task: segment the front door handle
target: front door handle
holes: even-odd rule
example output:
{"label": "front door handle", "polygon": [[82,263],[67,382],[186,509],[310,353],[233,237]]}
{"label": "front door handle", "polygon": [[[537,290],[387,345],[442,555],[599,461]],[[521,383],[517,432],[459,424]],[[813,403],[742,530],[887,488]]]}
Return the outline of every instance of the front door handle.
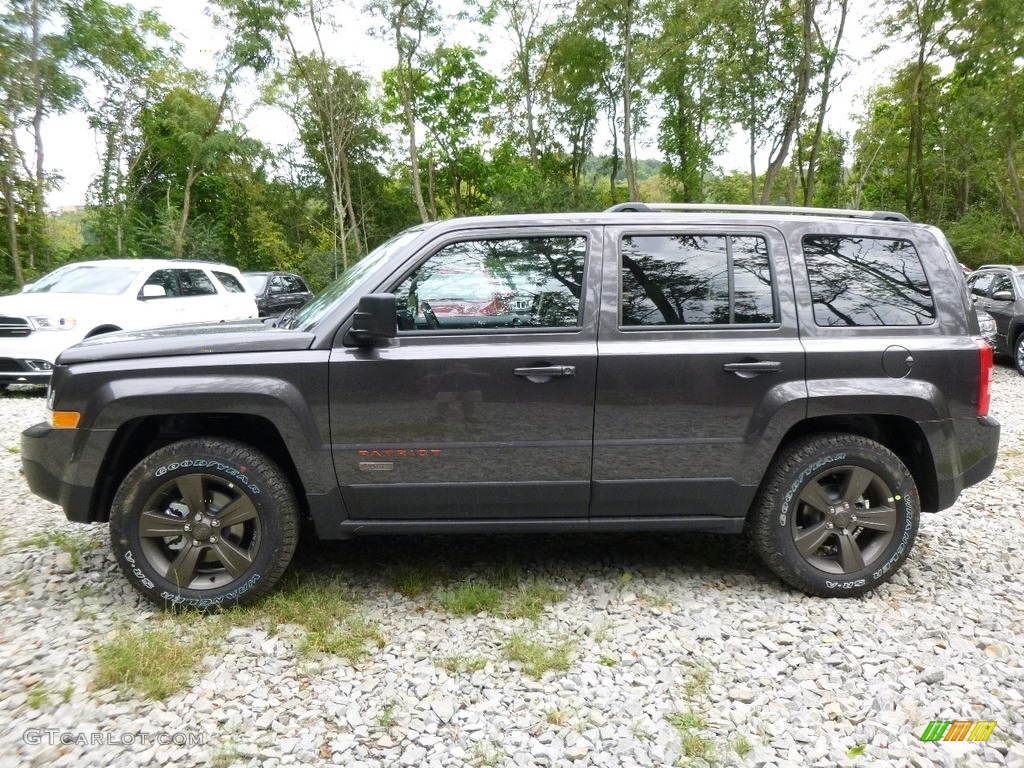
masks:
{"label": "front door handle", "polygon": [[538,367],[523,367],[514,369],[514,375],[526,378],[530,381],[536,383],[542,383],[556,377],[566,377],[575,376],[576,372],[576,366],[540,366]]}
{"label": "front door handle", "polygon": [[723,370],[736,373],[740,378],[750,378],[758,375],[762,373],[777,373],[782,371],[782,363],[778,361],[752,361],[750,362],[741,362],[727,363],[723,365]]}

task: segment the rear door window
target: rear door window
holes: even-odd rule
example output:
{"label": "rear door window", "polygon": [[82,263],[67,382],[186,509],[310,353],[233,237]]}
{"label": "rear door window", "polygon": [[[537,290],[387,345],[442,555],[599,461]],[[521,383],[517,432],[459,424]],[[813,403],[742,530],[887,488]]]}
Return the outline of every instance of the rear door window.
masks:
{"label": "rear door window", "polygon": [[622,248],[620,323],[622,327],[649,326],[690,326],[774,323],[776,318],[767,242],[758,236],[708,235],[674,235],[628,236],[623,238]]}

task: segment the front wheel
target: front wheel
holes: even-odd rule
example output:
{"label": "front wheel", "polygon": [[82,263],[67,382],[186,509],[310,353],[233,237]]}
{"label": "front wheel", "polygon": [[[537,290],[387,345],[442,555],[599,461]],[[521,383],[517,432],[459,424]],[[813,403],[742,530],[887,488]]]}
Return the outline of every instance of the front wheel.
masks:
{"label": "front wheel", "polygon": [[164,447],[147,456],[127,474],[115,496],[110,515],[111,546],[121,568],[131,584],[147,598],[163,606],[180,605],[199,609],[255,602],[275,585],[290,562],[297,542],[298,514],[294,495],[285,475],[268,457],[243,443],[213,439],[188,439]]}
{"label": "front wheel", "polygon": [[918,530],[920,511],[919,495],[911,473],[896,455],[878,443],[862,437],[845,434],[826,434],[803,439],[786,448],[774,461],[758,495],[748,523],[748,533],[754,547],[765,564],[787,583],[812,595],[844,597],[862,595],[892,577],[908,557]]}
{"label": "front wheel", "polygon": [[1017,336],[1013,350],[1013,356],[1016,369],[1020,374],[1024,375],[1024,331]]}

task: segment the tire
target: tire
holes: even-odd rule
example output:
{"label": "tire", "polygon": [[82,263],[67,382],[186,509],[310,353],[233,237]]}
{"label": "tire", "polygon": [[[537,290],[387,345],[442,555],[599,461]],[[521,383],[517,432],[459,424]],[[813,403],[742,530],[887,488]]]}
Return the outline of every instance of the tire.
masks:
{"label": "tire", "polygon": [[296,546],[298,531],[298,512],[294,494],[284,474],[267,456],[242,443],[217,439],[188,439],[164,447],[147,456],[126,475],[115,496],[110,515],[111,547],[122,570],[133,587],[157,605],[208,609],[255,602],[273,588],[291,561]]}
{"label": "tire", "polygon": [[1024,375],[1024,332],[1022,332],[1017,336],[1012,349],[1012,354],[1015,366],[1018,372],[1022,375]]}
{"label": "tire", "polygon": [[799,440],[783,450],[772,464],[752,508],[747,531],[754,548],[765,565],[791,586],[815,596],[852,597],[864,594],[891,578],[909,556],[918,530],[920,511],[919,495],[911,473],[895,454],[873,440],[849,434],[825,434]]}

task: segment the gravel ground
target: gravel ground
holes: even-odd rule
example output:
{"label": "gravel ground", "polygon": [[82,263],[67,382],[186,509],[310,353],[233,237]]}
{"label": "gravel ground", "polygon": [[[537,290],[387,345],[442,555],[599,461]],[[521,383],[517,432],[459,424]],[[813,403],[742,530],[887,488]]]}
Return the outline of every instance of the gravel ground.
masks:
{"label": "gravel ground", "polygon": [[[303,628],[259,620],[221,630],[185,687],[160,702],[129,690],[95,686],[96,646],[117,632],[164,626],[185,637],[208,631],[217,619],[182,620],[156,613],[127,587],[108,551],[105,526],[70,526],[57,508],[30,495],[19,471],[19,432],[43,415],[43,397],[18,393],[0,398],[0,766],[243,765],[338,764],[348,766],[601,766],[728,765],[769,766],[1024,766],[1024,583],[1020,576],[1024,529],[1020,504],[1024,481],[1024,378],[1004,366],[996,370],[993,411],[1003,425],[1003,447],[994,477],[965,493],[953,510],[925,517],[913,556],[894,580],[864,598],[842,601],[810,598],[787,589],[755,562],[738,538],[710,536],[544,537],[370,539],[328,546],[301,545],[292,574],[325,573],[327,581],[350,596],[352,609],[379,638],[355,663],[337,656],[302,652]],[[443,608],[429,575],[502,577],[554,587],[563,595],[535,621],[490,612],[460,617]],[[568,648],[568,667],[534,677],[504,649],[514,635]],[[930,720],[994,720],[996,729],[985,743],[924,743],[919,738]],[[422,595],[400,580],[416,573],[429,581]]]}

